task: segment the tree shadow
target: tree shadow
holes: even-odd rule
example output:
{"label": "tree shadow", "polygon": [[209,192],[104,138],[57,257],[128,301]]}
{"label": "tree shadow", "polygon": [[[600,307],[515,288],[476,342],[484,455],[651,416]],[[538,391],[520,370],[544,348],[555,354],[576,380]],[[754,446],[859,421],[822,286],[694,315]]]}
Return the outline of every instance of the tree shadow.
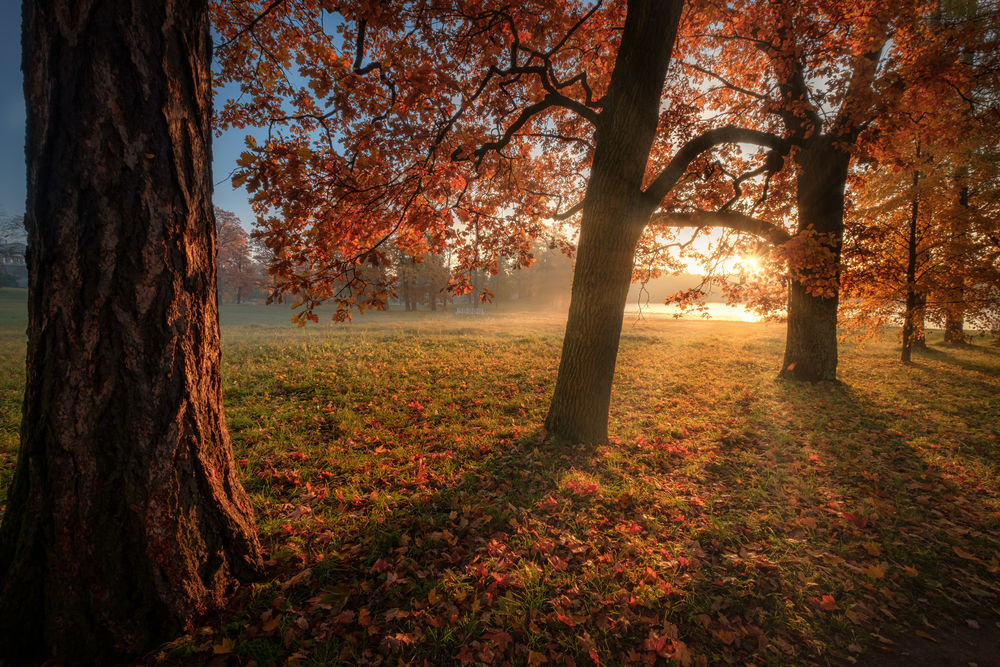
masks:
{"label": "tree shadow", "polygon": [[[1000,348],[994,348],[982,345],[967,345],[960,347],[943,348],[929,346],[924,349],[915,350],[915,356],[942,362],[966,370],[995,375],[1000,369]],[[991,360],[996,363],[978,363],[968,358],[971,353]]]}
{"label": "tree shadow", "polygon": [[[524,663],[533,649],[548,650],[531,642],[539,635],[538,623],[546,627],[561,589],[538,573],[552,567],[550,558],[570,557],[569,545],[546,536],[547,517],[566,508],[567,500],[557,484],[567,470],[587,468],[598,447],[548,440],[540,428],[497,444],[475,464],[465,464],[458,475],[429,473],[428,479],[407,486],[389,507],[380,507],[375,493],[392,489],[376,484],[356,496],[315,495],[316,489],[297,485],[272,514],[281,527],[261,536],[270,554],[268,581],[255,587],[252,594],[235,601],[228,615],[219,619],[220,626],[231,627],[234,617],[250,619],[239,632],[231,632],[238,658],[265,664],[288,654],[298,646],[313,664],[377,664],[385,660],[409,661],[415,654],[434,665],[455,663],[463,647],[474,646],[479,661],[506,660]],[[492,625],[485,624],[480,609],[491,609]],[[280,616],[283,620],[270,629],[267,622]]]}
{"label": "tree shadow", "polygon": [[[1000,524],[997,502],[998,452],[948,431],[956,417],[944,411],[935,392],[952,386],[943,362],[905,371],[930,378],[905,402],[869,383],[814,385],[774,380],[771,366],[750,355],[719,359],[698,349],[652,339],[629,343],[639,361],[629,367],[627,348],[616,387],[613,427],[620,435],[607,446],[583,448],[544,440],[539,399],[552,387],[517,373],[518,386],[500,401],[487,400],[509,388],[486,367],[467,382],[482,392],[449,396],[460,410],[432,419],[430,404],[410,404],[395,384],[381,392],[399,404],[371,414],[383,420],[418,412],[426,427],[397,436],[420,438],[411,448],[373,436],[376,426],[330,432],[340,446],[326,454],[318,445],[296,470],[292,452],[271,450],[251,463],[248,477],[271,558],[271,581],[259,585],[219,620],[238,660],[268,664],[299,654],[312,664],[566,662],[623,662],[692,659],[693,664],[841,662],[885,637],[899,653],[906,635],[924,627],[913,609],[928,615],[980,613],[996,600],[996,576],[989,570]],[[308,404],[313,394],[293,372],[287,389],[271,387],[282,400]],[[659,366],[649,348],[663,348],[677,363]],[[981,435],[989,431],[985,417],[968,426]],[[866,652],[860,661],[879,662]]]}
{"label": "tree shadow", "polygon": [[[755,510],[746,505],[729,510],[729,530],[705,531],[710,559],[724,570],[733,562],[743,567],[743,608],[752,608],[756,618],[785,614],[785,624],[814,630],[782,639],[823,661],[843,662],[854,652],[864,652],[858,660],[876,664],[885,651],[900,657],[908,655],[908,636],[947,635],[947,624],[929,625],[944,616],[991,618],[1000,595],[995,558],[1000,527],[995,480],[1000,472],[1000,450],[946,436],[947,422],[923,421],[926,412],[940,409],[934,403],[889,404],[875,392],[839,383],[811,385],[775,381],[767,404],[740,424],[739,431],[720,441],[721,460],[707,472],[706,482],[727,489],[754,489],[743,498],[769,510],[743,534],[735,528]],[[842,636],[841,644],[804,644],[809,637]],[[715,584],[702,582],[703,595],[718,594]],[[988,415],[974,425],[988,430]],[[943,371],[919,367],[921,373],[937,374]]]}

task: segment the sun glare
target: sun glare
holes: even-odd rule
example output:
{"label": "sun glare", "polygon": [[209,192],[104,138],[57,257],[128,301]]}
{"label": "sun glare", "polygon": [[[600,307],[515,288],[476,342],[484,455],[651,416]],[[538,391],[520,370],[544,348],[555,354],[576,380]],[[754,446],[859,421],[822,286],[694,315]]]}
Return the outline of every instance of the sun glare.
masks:
{"label": "sun glare", "polygon": [[736,259],[733,263],[732,267],[734,271],[743,271],[749,274],[755,275],[760,273],[763,269],[760,261],[757,257],[751,256],[744,256]]}

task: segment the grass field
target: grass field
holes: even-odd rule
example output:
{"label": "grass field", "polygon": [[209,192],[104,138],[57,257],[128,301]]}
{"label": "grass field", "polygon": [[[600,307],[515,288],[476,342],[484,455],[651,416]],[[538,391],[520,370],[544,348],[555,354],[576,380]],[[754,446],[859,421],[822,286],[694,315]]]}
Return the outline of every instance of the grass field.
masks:
{"label": "grass field", "polygon": [[[677,664],[877,664],[883,651],[898,655],[960,632],[986,631],[1000,619],[1000,349],[983,340],[967,350],[933,347],[904,367],[889,336],[859,349],[843,346],[839,385],[799,385],[776,380],[784,334],[782,325],[664,320],[627,321],[618,365],[608,446],[559,448],[544,441],[541,426],[555,379],[563,320],[543,316],[367,315],[348,325],[290,326],[286,310],[230,306],[222,314],[226,414],[244,484],[252,497],[269,559],[269,579],[245,590],[227,614],[159,651],[155,660],[322,664],[604,664],[673,662]],[[0,289],[0,498],[9,483],[14,461],[23,380],[24,294]]]}

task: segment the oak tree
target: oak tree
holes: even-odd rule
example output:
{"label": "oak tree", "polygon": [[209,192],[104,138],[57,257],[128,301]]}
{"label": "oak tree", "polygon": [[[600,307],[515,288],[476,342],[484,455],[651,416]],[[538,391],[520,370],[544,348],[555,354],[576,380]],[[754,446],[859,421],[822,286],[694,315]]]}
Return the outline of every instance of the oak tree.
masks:
{"label": "oak tree", "polygon": [[250,503],[237,477],[222,411],[218,318],[215,291],[215,236],[212,210],[210,40],[207,6],[200,2],[180,4],[155,0],[27,0],[23,6],[23,66],[27,116],[27,212],[29,283],[27,373],[20,447],[0,532],[0,652],[14,663],[53,658],[72,663],[110,663],[137,656],[222,604],[239,580],[259,574],[261,557]]}
{"label": "oak tree", "polygon": [[[480,268],[495,273],[503,255],[525,265],[534,239],[548,233],[547,221],[578,217],[580,229],[571,303],[558,378],[546,425],[552,434],[575,441],[604,440],[622,317],[638,241],[657,210],[675,205],[667,196],[687,178],[688,167],[710,152],[743,143],[760,144],[779,157],[767,160],[767,171],[778,170],[787,144],[778,136],[728,124],[714,126],[690,104],[675,104],[674,86],[684,88],[683,78],[668,82],[667,74],[684,7],[682,1],[572,2],[541,0],[503,6],[471,0],[438,0],[337,3],[302,0],[278,3],[234,2],[216,4],[216,22],[223,40],[221,82],[242,81],[244,96],[226,106],[221,119],[229,126],[267,126],[269,139],[261,144],[250,137],[235,180],[251,189],[265,240],[277,258],[271,267],[281,290],[297,294],[307,319],[318,302],[336,298],[342,318],[358,298],[337,299],[339,281],[374,256],[383,262],[391,238],[399,247],[454,248],[455,292],[470,290],[469,274]],[[746,226],[747,216],[722,210],[705,224]]]}

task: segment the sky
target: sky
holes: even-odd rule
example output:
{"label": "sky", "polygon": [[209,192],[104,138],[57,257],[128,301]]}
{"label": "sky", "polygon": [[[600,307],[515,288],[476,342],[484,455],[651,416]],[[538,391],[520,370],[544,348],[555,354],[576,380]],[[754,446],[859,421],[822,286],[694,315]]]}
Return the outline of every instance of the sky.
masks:
{"label": "sky", "polygon": [[[0,216],[19,215],[25,211],[25,179],[24,140],[25,114],[20,67],[20,2],[16,0],[0,0]],[[214,156],[215,204],[238,215],[248,231],[253,220],[247,194],[243,189],[233,190],[228,177],[244,147],[245,130],[224,133],[220,138],[214,138],[213,150]],[[217,98],[217,104],[221,105],[225,98],[225,90]]]}

